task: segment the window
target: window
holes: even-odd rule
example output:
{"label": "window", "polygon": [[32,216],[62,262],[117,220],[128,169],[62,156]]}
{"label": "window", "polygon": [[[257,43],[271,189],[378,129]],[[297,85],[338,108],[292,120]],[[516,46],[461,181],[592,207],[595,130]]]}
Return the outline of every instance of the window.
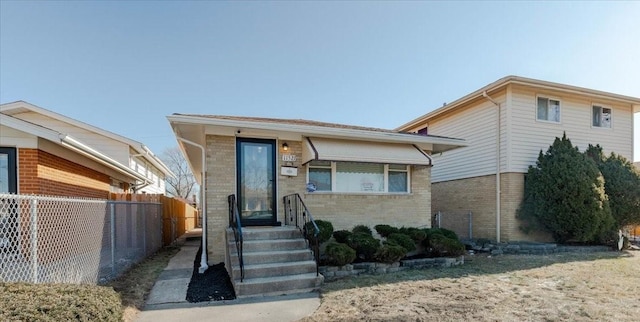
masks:
{"label": "window", "polygon": [[401,165],[390,164],[388,167],[388,192],[409,192],[408,185],[408,167],[405,165]]}
{"label": "window", "polygon": [[315,186],[316,191],[332,191],[332,165],[330,161],[313,161],[309,164],[308,171],[308,182]]}
{"label": "window", "polygon": [[0,147],[0,193],[17,193],[17,184],[16,161],[16,149],[7,147]]}
{"label": "window", "polygon": [[554,122],[560,122],[560,102],[561,101],[542,97],[537,97],[537,118],[538,120]]}
{"label": "window", "polygon": [[324,191],[370,193],[405,193],[409,192],[409,169],[407,165],[389,164],[390,165],[369,163],[347,162],[313,161],[308,165],[308,182],[313,185],[316,191]]}
{"label": "window", "polygon": [[592,124],[594,127],[611,128],[611,123],[612,111],[610,108],[606,108],[601,106],[593,105],[592,110]]}

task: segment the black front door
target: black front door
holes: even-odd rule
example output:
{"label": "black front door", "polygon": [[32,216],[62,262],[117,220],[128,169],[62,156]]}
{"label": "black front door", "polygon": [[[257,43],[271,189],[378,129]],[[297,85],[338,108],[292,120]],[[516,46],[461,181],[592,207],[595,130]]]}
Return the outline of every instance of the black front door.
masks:
{"label": "black front door", "polygon": [[237,138],[237,183],[238,207],[241,217],[242,226],[269,225],[274,225],[277,220],[276,202],[275,161],[275,140]]}

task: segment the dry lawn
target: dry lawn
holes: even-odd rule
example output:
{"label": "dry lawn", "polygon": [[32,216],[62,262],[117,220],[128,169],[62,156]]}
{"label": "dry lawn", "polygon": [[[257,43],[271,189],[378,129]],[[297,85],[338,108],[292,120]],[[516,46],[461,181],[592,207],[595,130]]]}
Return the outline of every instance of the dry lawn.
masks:
{"label": "dry lawn", "polygon": [[157,278],[167,265],[172,256],[176,254],[180,249],[176,247],[167,247],[160,250],[160,251],[134,266],[128,271],[117,279],[107,284],[119,293],[122,301],[123,321],[134,321],[137,314],[144,306],[146,300]]}
{"label": "dry lawn", "polygon": [[446,269],[411,270],[393,274],[373,276],[363,276],[325,283],[321,290],[322,302],[318,310],[304,321],[351,321],[355,320],[376,321],[612,321],[638,321],[640,317],[640,252],[618,252],[556,254],[552,255],[504,255],[492,257],[484,255],[467,256],[463,266]]}

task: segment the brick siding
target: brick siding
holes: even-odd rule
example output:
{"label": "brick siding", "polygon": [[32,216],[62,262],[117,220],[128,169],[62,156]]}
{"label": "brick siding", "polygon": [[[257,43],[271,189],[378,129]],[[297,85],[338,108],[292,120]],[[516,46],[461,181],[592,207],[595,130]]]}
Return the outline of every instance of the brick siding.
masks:
{"label": "brick siding", "polygon": [[[372,228],[377,224],[388,224],[398,226],[430,227],[431,201],[431,186],[430,181],[431,167],[423,166],[411,166],[411,194],[348,194],[306,193],[306,166],[301,165],[302,149],[302,142],[298,141],[280,140],[277,144],[278,153],[276,170],[277,188],[276,204],[278,220],[284,223],[284,208],[282,197],[294,193],[300,193],[315,219],[330,220],[336,230],[349,229],[358,224],[365,224]],[[226,260],[225,229],[228,225],[228,211],[227,196],[236,193],[236,137],[207,135],[206,140],[207,196],[207,234],[209,265],[222,262]],[[298,176],[288,176],[280,175],[280,166],[298,167]],[[281,154],[295,155],[298,160],[291,162],[282,162]],[[283,151],[281,145],[283,141],[289,145],[288,151]]]}
{"label": "brick siding", "polygon": [[[495,175],[491,175],[434,183],[432,185],[432,200],[434,213],[440,211],[444,215],[466,213],[471,210],[473,216],[473,238],[481,238],[496,239],[496,180]],[[501,241],[550,241],[550,236],[543,233],[524,234],[519,228],[522,223],[515,217],[523,197],[524,187],[524,173],[501,173],[501,184]]]}
{"label": "brick siding", "polygon": [[38,149],[26,149],[22,148],[18,150],[18,168],[19,194],[33,194],[78,197],[86,197],[107,199],[109,193],[111,180],[108,174],[104,174]]}

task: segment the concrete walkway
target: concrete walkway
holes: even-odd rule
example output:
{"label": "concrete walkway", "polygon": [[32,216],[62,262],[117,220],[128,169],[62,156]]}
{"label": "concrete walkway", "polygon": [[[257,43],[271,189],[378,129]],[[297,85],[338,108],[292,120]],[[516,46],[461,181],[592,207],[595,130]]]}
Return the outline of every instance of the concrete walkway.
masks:
{"label": "concrete walkway", "polygon": [[136,321],[144,322],[161,321],[295,321],[312,314],[321,305],[318,293],[307,293],[279,296],[242,298],[237,300],[190,303],[186,301],[186,294],[189,282],[192,275],[195,258],[200,245],[201,229],[195,229],[178,238],[178,243],[181,247],[180,251],[173,257],[159,277],[151,291],[144,310],[138,314]]}

